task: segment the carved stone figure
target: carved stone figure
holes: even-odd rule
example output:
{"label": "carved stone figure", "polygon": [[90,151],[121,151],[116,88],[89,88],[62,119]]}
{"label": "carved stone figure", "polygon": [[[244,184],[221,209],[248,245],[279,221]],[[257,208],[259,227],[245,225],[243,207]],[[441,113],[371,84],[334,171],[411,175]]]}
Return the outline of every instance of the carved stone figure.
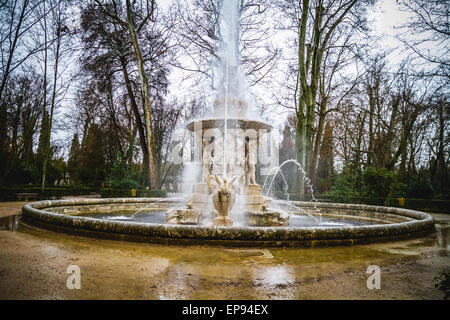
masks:
{"label": "carved stone figure", "polygon": [[206,182],[206,180],[211,173],[212,173],[212,169],[214,157],[213,153],[214,149],[214,137],[212,137],[210,141],[206,141],[204,142],[203,151],[203,155],[202,159],[203,169],[202,182]]}
{"label": "carved stone figure", "polygon": [[229,180],[225,177],[221,179],[216,175],[208,177],[208,184],[213,191],[213,203],[218,215],[213,221],[214,226],[231,226],[233,222],[228,215],[232,208],[235,202],[235,182],[240,178],[236,176]]}
{"label": "carved stone figure", "polygon": [[215,141],[216,141],[213,153],[213,161],[212,168],[210,174],[212,175],[221,174],[223,171],[223,141],[223,134],[219,131],[215,137]]}
{"label": "carved stone figure", "polygon": [[255,174],[256,174],[257,152],[257,143],[256,139],[252,139],[246,138],[246,144],[247,144],[246,148],[247,152],[246,159],[246,170],[247,184],[252,185],[257,185],[256,180]]}

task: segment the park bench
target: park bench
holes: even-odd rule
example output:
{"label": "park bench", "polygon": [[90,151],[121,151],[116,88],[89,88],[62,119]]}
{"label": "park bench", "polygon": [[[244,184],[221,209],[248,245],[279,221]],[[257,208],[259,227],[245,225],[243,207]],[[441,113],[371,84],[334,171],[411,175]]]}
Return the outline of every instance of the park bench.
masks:
{"label": "park bench", "polygon": [[16,196],[17,200],[22,201],[26,201],[37,200],[38,198],[38,193],[16,193]]}

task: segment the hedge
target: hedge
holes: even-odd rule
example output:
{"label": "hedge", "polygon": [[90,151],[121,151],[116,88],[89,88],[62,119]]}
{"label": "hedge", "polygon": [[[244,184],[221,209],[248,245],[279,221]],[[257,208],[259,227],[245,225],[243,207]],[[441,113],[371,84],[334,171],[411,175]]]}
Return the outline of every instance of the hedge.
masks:
{"label": "hedge", "polygon": [[[450,213],[450,200],[405,198],[404,206],[400,205],[397,197],[394,197],[387,200],[383,198],[355,197],[347,197],[331,196],[326,194],[324,195],[315,195],[315,198],[320,202],[345,203],[356,204],[375,205],[382,206],[397,207],[416,210],[428,212],[443,213]],[[299,196],[295,194],[288,194],[278,193],[274,196],[279,199],[287,199],[295,201],[311,201],[311,195]]]}
{"label": "hedge", "polygon": [[[101,198],[109,198],[128,197],[132,197],[131,193],[131,189],[108,188],[104,188],[100,189]],[[138,189],[140,190],[136,190],[136,197],[167,197],[167,191],[165,190],[154,190]]]}
{"label": "hedge", "polygon": [[[92,193],[100,193],[102,198],[131,197],[131,189],[106,188],[92,187],[46,187],[43,192],[39,186],[25,186],[0,186],[0,201],[17,201],[16,193],[37,193],[39,200],[54,199],[59,199],[66,196],[88,195]],[[315,198],[319,201],[338,203],[347,203],[401,207],[428,212],[445,213],[450,213],[450,200],[424,199],[405,198],[405,206],[400,206],[397,198],[392,198],[387,201],[383,198],[351,197],[341,197],[326,195],[315,195]],[[136,191],[136,197],[167,197],[167,190],[150,190],[140,189]],[[301,197],[295,194],[290,194],[278,193],[274,196],[279,199],[287,199],[297,201],[311,201],[311,195],[306,195]]]}
{"label": "hedge", "polygon": [[37,193],[39,200],[55,199],[59,199],[64,196],[88,195],[94,192],[99,193],[99,187],[46,187],[44,191],[41,190],[41,187],[35,186],[0,186],[0,201],[17,201],[16,193]]}
{"label": "hedge", "polygon": [[[65,196],[70,196],[89,195],[92,193],[100,193],[102,197],[106,198],[123,197],[131,197],[131,190],[129,189],[108,188],[92,187],[46,187],[43,192],[39,186],[25,186],[0,186],[0,201],[17,201],[16,193],[38,193],[38,200],[56,199],[60,199]],[[141,189],[136,192],[136,197],[167,197],[167,190],[149,190]]]}

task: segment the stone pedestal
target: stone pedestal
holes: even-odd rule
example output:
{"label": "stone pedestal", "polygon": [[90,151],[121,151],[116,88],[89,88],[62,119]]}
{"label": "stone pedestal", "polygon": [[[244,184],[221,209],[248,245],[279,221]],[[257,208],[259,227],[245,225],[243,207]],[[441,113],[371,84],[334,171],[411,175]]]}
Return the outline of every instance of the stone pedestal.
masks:
{"label": "stone pedestal", "polygon": [[285,213],[269,210],[264,210],[262,211],[249,211],[245,212],[246,217],[249,225],[252,226],[266,227],[289,226],[289,215]]}
{"label": "stone pedestal", "polygon": [[267,209],[267,198],[262,196],[262,190],[260,185],[245,185],[244,188],[242,198],[243,196],[243,205],[242,209],[241,209],[247,220],[247,223],[251,226],[265,227],[274,226],[285,226],[289,225],[289,216],[288,214]]}
{"label": "stone pedestal", "polygon": [[213,220],[213,225],[216,226],[231,226],[233,225],[233,221],[227,216],[223,216],[219,215]]}
{"label": "stone pedestal", "polygon": [[186,206],[186,208],[177,209],[175,208],[170,208],[166,213],[166,223],[171,224],[194,225],[198,224],[201,216],[201,211],[197,210],[198,209],[193,208],[190,201]]}
{"label": "stone pedestal", "polygon": [[245,185],[241,196],[243,206],[245,207],[241,208],[245,211],[260,211],[261,207],[264,203],[264,199],[262,195],[261,186],[259,185]]}

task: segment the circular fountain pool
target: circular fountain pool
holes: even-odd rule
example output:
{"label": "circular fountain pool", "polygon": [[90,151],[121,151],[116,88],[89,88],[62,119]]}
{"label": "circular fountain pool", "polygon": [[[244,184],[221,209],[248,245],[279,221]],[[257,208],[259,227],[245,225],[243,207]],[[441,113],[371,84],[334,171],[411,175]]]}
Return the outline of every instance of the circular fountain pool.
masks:
{"label": "circular fountain pool", "polygon": [[434,221],[431,215],[418,211],[396,208],[361,205],[301,202],[274,202],[278,209],[282,208],[290,214],[289,226],[281,227],[250,227],[238,222],[233,226],[213,226],[207,223],[197,225],[173,225],[165,223],[165,213],[169,207],[182,206],[184,201],[178,198],[167,199],[147,198],[119,198],[115,199],[88,199],[41,201],[28,204],[23,207],[23,222],[41,227],[63,232],[105,238],[136,241],[166,243],[209,244],[243,246],[307,246],[362,243],[377,241],[390,240],[427,234],[434,229]]}

